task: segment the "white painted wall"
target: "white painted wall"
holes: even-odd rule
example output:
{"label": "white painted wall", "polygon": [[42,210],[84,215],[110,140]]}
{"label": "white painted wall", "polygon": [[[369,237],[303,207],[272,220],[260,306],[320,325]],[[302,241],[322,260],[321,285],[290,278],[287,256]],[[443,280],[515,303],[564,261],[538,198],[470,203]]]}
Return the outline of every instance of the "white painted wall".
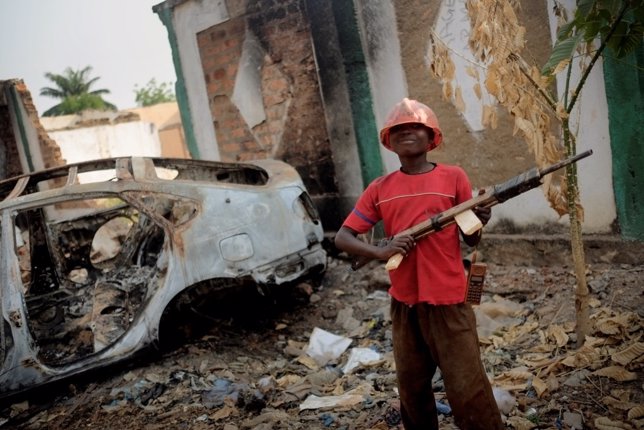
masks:
{"label": "white painted wall", "polygon": [[[612,155],[610,143],[608,117],[608,110],[603,73],[603,64],[601,58],[594,66],[592,71],[584,85],[580,99],[570,116],[571,130],[577,137],[577,151],[581,152],[588,149],[593,149],[593,155],[578,164],[580,185],[581,201],[585,209],[586,216],[583,226],[587,231],[610,231],[610,225],[616,218],[616,210],[612,179]],[[581,76],[578,60],[572,66],[572,81],[575,87]],[[557,85],[559,96],[563,94],[565,86],[565,73],[558,74]],[[556,17],[550,14],[551,37],[554,43],[556,36],[557,26]],[[559,0],[569,10],[569,16],[574,16],[575,0]],[[554,7],[554,0],[548,0],[548,10],[552,11]]]}
{"label": "white painted wall", "polygon": [[[367,65],[370,84],[372,91],[374,113],[378,130],[382,129],[387,115],[394,105],[403,99],[408,94],[405,74],[400,60],[401,55],[394,7],[390,0],[355,0],[355,4],[362,42],[363,49]],[[386,149],[377,142],[372,142],[379,148],[386,173],[396,170],[401,166],[395,153]]]}
{"label": "white painted wall", "polygon": [[188,98],[188,102],[191,114],[196,142],[199,152],[199,158],[216,161],[220,160],[220,156],[213,124],[199,50],[197,43],[197,34],[201,31],[226,21],[229,17],[225,2],[221,0],[214,1],[190,1],[182,3],[174,9],[173,20],[173,26],[176,34],[182,70]]}
{"label": "white painted wall", "polygon": [[[136,121],[116,124],[55,131],[48,131],[49,136],[56,141],[65,160],[69,164],[98,159],[125,156],[142,156],[161,157],[161,146],[157,130],[154,124]],[[89,182],[106,179],[101,175],[92,176],[85,175],[80,178],[81,182]]]}

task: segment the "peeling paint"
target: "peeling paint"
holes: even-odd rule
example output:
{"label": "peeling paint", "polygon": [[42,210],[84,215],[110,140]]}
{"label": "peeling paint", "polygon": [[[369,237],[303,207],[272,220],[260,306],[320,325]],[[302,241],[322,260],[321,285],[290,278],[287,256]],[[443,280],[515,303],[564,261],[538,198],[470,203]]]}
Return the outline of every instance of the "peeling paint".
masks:
{"label": "peeling paint", "polygon": [[242,47],[242,52],[235,81],[233,93],[231,99],[238,109],[250,129],[266,120],[266,113],[264,109],[263,95],[262,94],[261,71],[266,53],[254,33],[247,29],[245,35]]}

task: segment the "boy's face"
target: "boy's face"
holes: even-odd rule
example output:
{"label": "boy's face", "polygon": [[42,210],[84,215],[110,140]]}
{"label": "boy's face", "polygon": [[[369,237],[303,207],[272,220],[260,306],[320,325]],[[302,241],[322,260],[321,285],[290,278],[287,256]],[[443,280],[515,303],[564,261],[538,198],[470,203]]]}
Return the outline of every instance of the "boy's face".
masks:
{"label": "boy's face", "polygon": [[418,123],[407,123],[394,126],[389,131],[389,143],[394,152],[399,155],[412,156],[426,153],[428,148],[434,137],[433,131],[422,124]]}

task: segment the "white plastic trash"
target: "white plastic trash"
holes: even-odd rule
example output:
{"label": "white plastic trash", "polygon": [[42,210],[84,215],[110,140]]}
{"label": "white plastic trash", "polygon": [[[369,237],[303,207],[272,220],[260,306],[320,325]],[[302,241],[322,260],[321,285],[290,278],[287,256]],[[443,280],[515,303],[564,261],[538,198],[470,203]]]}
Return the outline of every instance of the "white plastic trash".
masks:
{"label": "white plastic trash", "polygon": [[311,357],[321,366],[323,366],[342,355],[352,342],[352,339],[336,335],[316,327],[313,331],[310,338],[309,343],[304,352]]}
{"label": "white plastic trash", "polygon": [[349,374],[356,368],[361,365],[367,365],[374,364],[381,360],[382,357],[381,354],[369,348],[352,348],[349,358],[346,364],[342,370],[345,374]]}

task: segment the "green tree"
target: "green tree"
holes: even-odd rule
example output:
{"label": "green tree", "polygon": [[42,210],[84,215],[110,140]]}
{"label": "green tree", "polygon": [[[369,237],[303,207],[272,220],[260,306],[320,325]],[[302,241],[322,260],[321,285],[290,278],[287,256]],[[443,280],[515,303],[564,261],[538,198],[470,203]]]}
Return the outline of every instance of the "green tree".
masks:
{"label": "green tree", "polygon": [[63,74],[45,73],[45,77],[52,81],[56,87],[43,87],[40,91],[40,95],[55,98],[61,100],[61,102],[44,112],[42,116],[57,116],[77,113],[87,109],[106,110],[117,110],[116,106],[104,100],[102,96],[111,92],[106,89],[102,89],[92,90],[91,87],[98,81],[99,77],[90,78],[91,66],[87,66],[83,69],[75,70],[68,68],[64,70]]}
{"label": "green tree", "polygon": [[137,105],[145,107],[161,103],[175,101],[176,99],[175,95],[172,89],[172,84],[169,82],[156,83],[156,79],[152,78],[143,88],[136,85],[134,91],[136,96],[135,100]]}
{"label": "green tree", "polygon": [[[560,100],[550,96],[544,90],[543,97],[558,113],[561,124],[564,149],[567,156],[576,155],[576,137],[570,126],[569,118],[578,100],[588,76],[602,54],[608,48],[616,58],[622,58],[637,48],[644,34],[644,4],[639,0],[577,0],[577,8],[573,18],[560,27],[555,45],[548,61],[542,69],[542,74],[551,80],[560,72],[566,71],[565,80],[565,92]],[[579,197],[578,177],[576,165],[571,165],[566,168],[565,178],[568,209],[570,219],[571,247],[577,281],[576,295],[577,345],[581,346],[590,331],[589,306],[589,290],[587,285],[585,257],[583,246],[581,223],[583,216],[577,204]],[[590,60],[585,63],[581,61],[582,69],[581,78],[575,83],[571,80],[573,61],[579,52]]]}

